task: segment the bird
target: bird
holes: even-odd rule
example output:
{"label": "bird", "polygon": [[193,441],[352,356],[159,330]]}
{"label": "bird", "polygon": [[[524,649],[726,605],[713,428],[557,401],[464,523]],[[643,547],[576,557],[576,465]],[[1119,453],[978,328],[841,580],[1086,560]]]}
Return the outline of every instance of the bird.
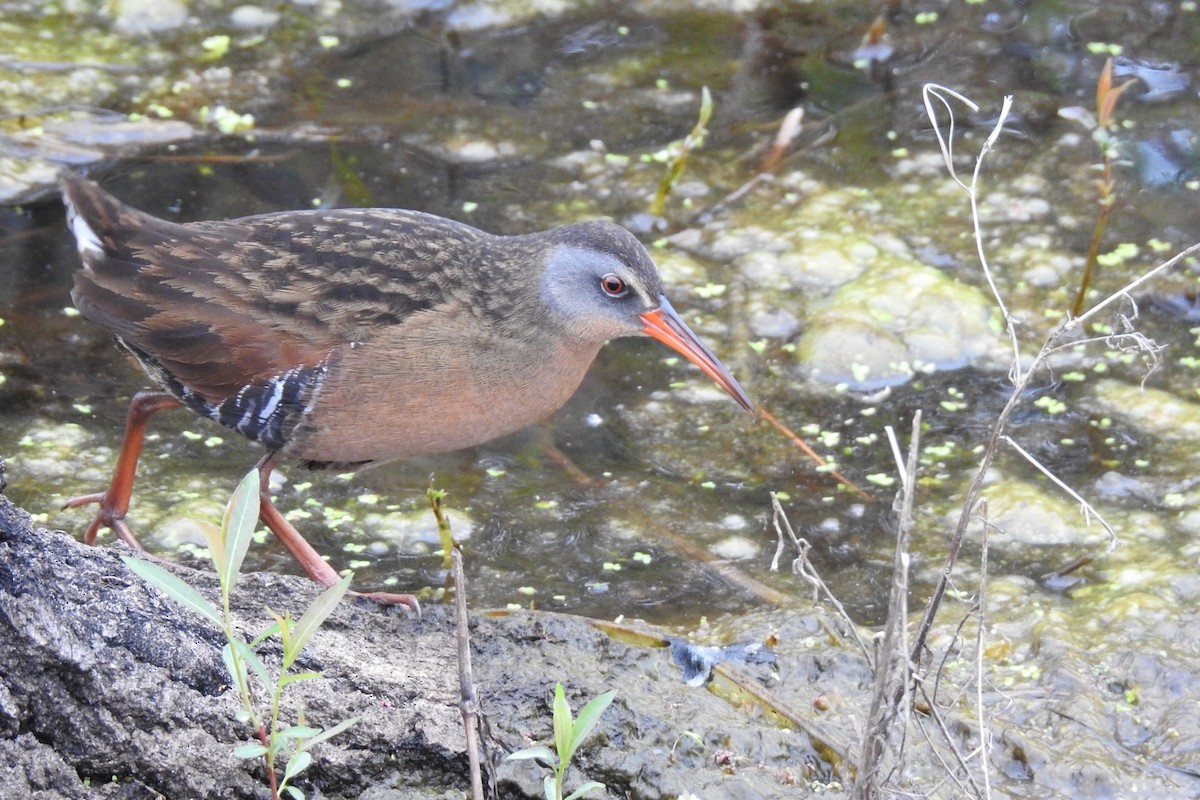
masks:
{"label": "bird", "polygon": [[[158,218],[127,205],[81,175],[66,170],[60,177],[62,195],[83,268],[75,271],[71,297],[82,317],[110,331],[156,386],[133,395],[113,476],[105,491],[69,499],[64,508],[99,504],[84,538],[91,545],[103,527],[138,549],[126,519],[147,422],[156,412],[181,405],[260,444],[260,518],[315,582],[330,586],[341,578],[277,509],[268,492],[269,475],[279,460],[342,471],[478,445],[541,421],[561,407],[575,391],[604,343],[620,336],[650,336],[688,358],[749,412],[755,406],[737,380],[673,309],[651,256],[633,234],[609,221],[586,221],[521,235],[493,235],[463,223],[415,210],[380,208],[283,211],[227,220],[179,223]],[[380,603],[419,607],[411,594],[365,593]]]}

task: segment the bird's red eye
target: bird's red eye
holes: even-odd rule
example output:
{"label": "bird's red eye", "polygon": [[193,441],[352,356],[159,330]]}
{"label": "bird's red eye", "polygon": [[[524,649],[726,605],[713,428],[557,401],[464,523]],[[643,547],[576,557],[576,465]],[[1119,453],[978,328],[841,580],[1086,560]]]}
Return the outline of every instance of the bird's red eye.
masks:
{"label": "bird's red eye", "polygon": [[614,274],[607,274],[601,278],[601,286],[604,292],[611,297],[617,298],[622,297],[627,294],[628,288],[624,280]]}

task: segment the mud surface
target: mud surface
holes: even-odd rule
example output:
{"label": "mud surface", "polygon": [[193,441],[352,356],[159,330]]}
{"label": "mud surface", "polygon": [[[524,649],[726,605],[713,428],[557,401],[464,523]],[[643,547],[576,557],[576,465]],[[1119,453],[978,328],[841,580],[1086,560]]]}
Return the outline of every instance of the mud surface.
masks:
{"label": "mud surface", "polygon": [[[238,703],[221,660],[222,633],[197,615],[181,609],[131,573],[118,558],[123,548],[87,547],[60,533],[31,528],[26,514],[0,497],[0,705],[0,798],[249,798],[266,796],[261,762],[236,760],[231,750],[248,739],[248,728],[235,720]],[[711,691],[686,686],[667,649],[623,645],[577,618],[521,613],[499,617],[472,617],[474,665],[488,733],[484,741],[500,797],[539,796],[542,772],[533,762],[504,762],[504,754],[551,738],[549,701],[555,679],[562,681],[573,709],[610,687],[619,695],[579,758],[573,780],[602,780],[613,796],[668,797],[720,787],[723,796],[769,797],[789,765],[818,760],[803,736],[731,705]],[[459,699],[453,620],[443,607],[429,608],[419,623],[361,600],[343,603],[306,651],[297,668],[322,672],[322,678],[290,686],[284,717],[302,708],[307,724],[324,728],[355,715],[359,723],[315,750],[315,762],[299,785],[311,796],[331,798],[418,798],[462,795],[469,789]],[[301,578],[251,573],[241,578],[235,613],[248,629],[259,628],[263,607],[303,609],[318,592]],[[776,767],[731,772],[711,755],[713,747],[749,765],[763,758],[741,748],[766,741]],[[172,571],[213,599],[217,593],[213,574],[172,566]],[[277,645],[259,650],[268,665],[279,656]]]}

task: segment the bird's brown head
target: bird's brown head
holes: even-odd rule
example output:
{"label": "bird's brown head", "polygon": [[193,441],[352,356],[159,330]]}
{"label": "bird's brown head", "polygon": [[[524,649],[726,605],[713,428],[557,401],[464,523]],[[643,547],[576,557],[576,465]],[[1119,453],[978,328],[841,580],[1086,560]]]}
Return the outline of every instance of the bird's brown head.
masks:
{"label": "bird's brown head", "polygon": [[582,341],[601,342],[621,336],[647,335],[667,345],[697,365],[746,410],[753,411],[754,407],[747,394],[715,355],[689,328],[667,300],[657,268],[645,248],[632,234],[615,224],[597,221],[569,225],[555,231],[547,254],[540,292],[550,314],[563,329]]}

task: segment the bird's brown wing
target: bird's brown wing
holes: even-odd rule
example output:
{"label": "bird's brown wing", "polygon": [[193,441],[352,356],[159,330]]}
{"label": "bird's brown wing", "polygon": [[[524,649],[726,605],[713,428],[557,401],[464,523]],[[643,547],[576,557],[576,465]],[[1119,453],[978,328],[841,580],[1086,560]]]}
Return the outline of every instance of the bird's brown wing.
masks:
{"label": "bird's brown wing", "polygon": [[448,261],[467,262],[482,232],[416,212],[368,210],[271,214],[223,222],[176,224],[138,212],[78,176],[63,176],[64,195],[85,267],[76,276],[72,297],[83,316],[110,330],[146,364],[145,355],[167,376],[216,406],[245,387],[323,363],[335,348],[368,338],[372,332],[443,304],[456,289],[450,282],[455,271],[438,268]]}

